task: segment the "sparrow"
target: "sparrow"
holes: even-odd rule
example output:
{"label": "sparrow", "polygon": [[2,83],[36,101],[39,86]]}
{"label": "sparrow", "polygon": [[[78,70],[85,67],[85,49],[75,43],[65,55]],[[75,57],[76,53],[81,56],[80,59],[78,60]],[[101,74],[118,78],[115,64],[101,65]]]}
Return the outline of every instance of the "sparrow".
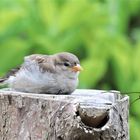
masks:
{"label": "sparrow", "polygon": [[80,66],[80,62],[78,58],[74,54],[66,52],[61,52],[63,53],[59,53],[52,55],[34,54],[27,56],[24,57],[24,61],[22,65],[16,69],[12,69],[8,74],[1,78],[0,79],[0,84],[6,85],[13,90],[23,92],[37,93],[56,94],[69,94],[71,93],[77,88],[78,84],[78,78],[79,72],[84,69]]}

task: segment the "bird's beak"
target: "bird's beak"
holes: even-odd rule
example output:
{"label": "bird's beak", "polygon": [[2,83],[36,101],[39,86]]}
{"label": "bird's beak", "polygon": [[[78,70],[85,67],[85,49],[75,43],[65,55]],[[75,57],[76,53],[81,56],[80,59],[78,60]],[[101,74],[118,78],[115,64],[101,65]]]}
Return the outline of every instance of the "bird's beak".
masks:
{"label": "bird's beak", "polygon": [[75,72],[82,71],[83,69],[78,63],[77,65],[72,67],[72,70]]}

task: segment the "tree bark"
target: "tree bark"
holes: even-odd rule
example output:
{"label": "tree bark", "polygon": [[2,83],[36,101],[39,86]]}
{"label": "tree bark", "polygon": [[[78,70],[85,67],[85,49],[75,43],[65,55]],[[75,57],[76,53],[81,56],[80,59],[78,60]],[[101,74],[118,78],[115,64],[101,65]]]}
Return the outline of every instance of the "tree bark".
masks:
{"label": "tree bark", "polygon": [[128,106],[129,100],[128,96],[123,96],[118,93],[120,92],[112,91],[109,92],[97,90],[77,90],[71,95],[56,95],[24,93],[17,92],[13,91],[8,91],[0,90],[0,136],[1,140],[129,140],[128,119]]}

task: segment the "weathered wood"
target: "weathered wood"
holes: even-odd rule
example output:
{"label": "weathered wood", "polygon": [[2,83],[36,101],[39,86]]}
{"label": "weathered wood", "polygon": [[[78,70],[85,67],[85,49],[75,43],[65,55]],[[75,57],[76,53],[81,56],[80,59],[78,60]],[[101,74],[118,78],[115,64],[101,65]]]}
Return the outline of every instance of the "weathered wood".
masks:
{"label": "weathered wood", "polygon": [[116,91],[111,92],[107,92],[98,90],[77,90],[71,95],[51,95],[24,93],[16,92],[12,91],[8,91],[0,90],[0,136],[1,140],[129,140],[128,121],[128,96],[122,96]]}

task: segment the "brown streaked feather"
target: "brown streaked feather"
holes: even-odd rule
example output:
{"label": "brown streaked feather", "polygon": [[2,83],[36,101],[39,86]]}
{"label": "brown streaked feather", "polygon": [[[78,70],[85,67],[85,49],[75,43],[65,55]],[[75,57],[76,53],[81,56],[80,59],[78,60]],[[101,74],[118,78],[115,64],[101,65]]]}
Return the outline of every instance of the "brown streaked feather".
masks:
{"label": "brown streaked feather", "polygon": [[55,69],[54,65],[52,61],[53,60],[49,58],[51,57],[47,55],[36,54],[35,54],[25,57],[24,61],[25,59],[25,63],[27,61],[33,61],[37,62],[38,66],[39,65],[41,72],[44,72],[42,73],[46,72],[55,73]]}
{"label": "brown streaked feather", "polygon": [[6,80],[4,78],[0,78],[0,83],[2,83]]}
{"label": "brown streaked feather", "polygon": [[4,77],[0,78],[0,81],[1,83],[8,79],[10,76],[13,76],[19,71],[20,67],[18,67],[13,69],[12,69],[9,71],[8,72]]}
{"label": "brown streaked feather", "polygon": [[3,77],[7,79],[8,78],[11,76],[15,76],[15,75],[20,69],[20,67],[16,67],[16,68],[10,70],[10,71]]}
{"label": "brown streaked feather", "polygon": [[27,56],[23,59],[26,61],[30,61],[34,60],[40,62],[44,61],[44,58],[49,56],[45,55],[37,54],[33,54],[28,56]]}
{"label": "brown streaked feather", "polygon": [[41,71],[42,69],[43,74],[45,72],[56,73],[55,68],[52,63],[41,63],[39,64]]}

